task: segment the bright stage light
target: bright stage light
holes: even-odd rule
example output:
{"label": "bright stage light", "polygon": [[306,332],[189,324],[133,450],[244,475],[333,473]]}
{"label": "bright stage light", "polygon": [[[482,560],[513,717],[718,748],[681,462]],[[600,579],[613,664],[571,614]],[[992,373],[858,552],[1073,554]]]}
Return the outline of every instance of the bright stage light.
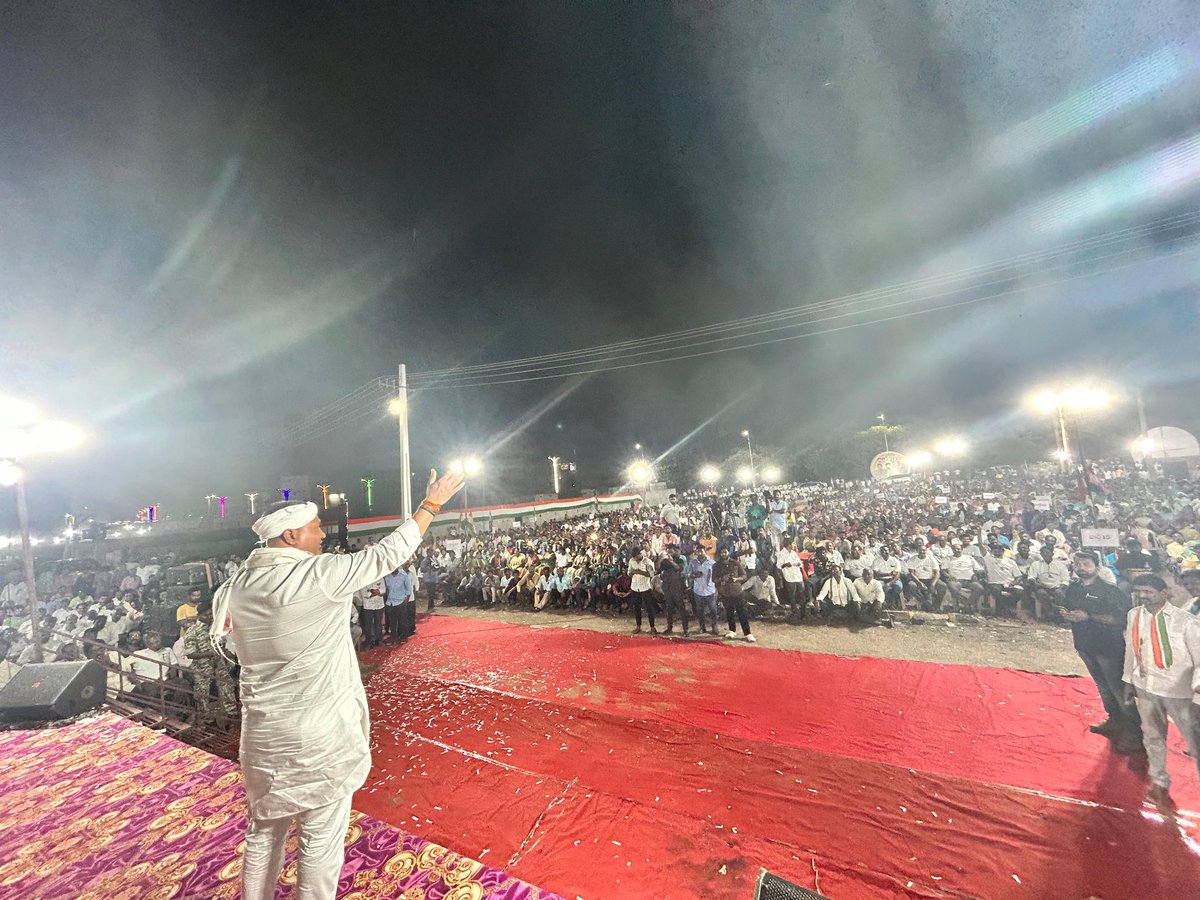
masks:
{"label": "bright stage light", "polygon": [[21,458],[27,456],[33,446],[29,432],[25,428],[13,427],[0,425],[0,458]]}
{"label": "bright stage light", "polygon": [[753,472],[749,466],[741,466],[737,471],[737,477],[740,482],[745,483],[750,483],[753,478]]}
{"label": "bright stage light", "polygon": [[638,461],[631,464],[627,470],[627,476],[630,482],[637,485],[646,485],[652,483],[654,476],[654,470],[651,465],[643,461]]}
{"label": "bright stage light", "polygon": [[482,469],[482,462],[476,457],[471,456],[452,460],[447,467],[451,473],[472,476],[477,475]]}
{"label": "bright stage light", "polygon": [[59,421],[51,421],[35,425],[30,432],[30,452],[37,453],[54,453],[61,452],[75,448],[83,441],[83,433],[81,429],[68,423]]}
{"label": "bright stage light", "polygon": [[392,398],[388,404],[388,412],[393,415],[400,415],[404,410],[405,405],[404,401],[399,398]]}
{"label": "bright stage light", "polygon": [[766,482],[775,483],[781,479],[781,470],[775,466],[766,466],[763,470],[763,477]]}
{"label": "bright stage light", "polygon": [[716,483],[720,478],[721,472],[715,465],[705,465],[700,469],[699,476],[701,481],[711,485]]}
{"label": "bright stage light", "polygon": [[961,437],[954,436],[943,438],[934,445],[934,451],[941,455],[948,456],[958,456],[964,454],[967,450],[967,442]]}
{"label": "bright stage light", "polygon": [[1062,461],[1068,461],[1070,458],[1070,454],[1061,448],[1057,448],[1052,454],[1055,459]]}
{"label": "bright stage light", "polygon": [[1079,412],[1101,410],[1111,405],[1114,399],[1112,393],[1101,385],[1078,384],[1059,389],[1041,389],[1028,397],[1027,403],[1031,408],[1044,413],[1054,412],[1060,409]]}
{"label": "bright stage light", "polygon": [[919,469],[929,465],[932,460],[932,453],[922,450],[917,450],[906,454],[905,458],[907,463],[911,469]]}
{"label": "bright stage light", "polygon": [[1041,390],[1031,396],[1028,401],[1028,405],[1034,409],[1041,412],[1054,412],[1060,405],[1060,399],[1057,392],[1049,390]]}
{"label": "bright stage light", "polygon": [[16,464],[9,460],[0,460],[0,486],[12,486],[16,484],[22,476],[21,470]]}
{"label": "bright stage light", "polygon": [[1109,392],[1102,388],[1093,386],[1080,385],[1067,388],[1062,394],[1062,405],[1067,408],[1075,410],[1096,410],[1105,408],[1110,405],[1111,399]]}
{"label": "bright stage light", "polygon": [[0,396],[0,426],[6,426],[19,427],[29,425],[37,420],[38,414],[36,407],[25,401],[10,397]]}

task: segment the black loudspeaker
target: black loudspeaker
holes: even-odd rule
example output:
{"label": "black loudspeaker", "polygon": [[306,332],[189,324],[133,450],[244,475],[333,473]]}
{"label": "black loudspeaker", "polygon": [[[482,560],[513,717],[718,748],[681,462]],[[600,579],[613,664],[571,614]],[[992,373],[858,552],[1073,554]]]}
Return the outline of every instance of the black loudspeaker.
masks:
{"label": "black loudspeaker", "polygon": [[98,706],[106,700],[107,670],[93,659],[79,662],[58,662],[27,665],[20,669],[0,691],[0,717],[8,721],[54,720],[68,718]]}
{"label": "black loudspeaker", "polygon": [[795,884],[771,873],[761,868],[755,884],[754,900],[824,900],[823,896],[808,889]]}

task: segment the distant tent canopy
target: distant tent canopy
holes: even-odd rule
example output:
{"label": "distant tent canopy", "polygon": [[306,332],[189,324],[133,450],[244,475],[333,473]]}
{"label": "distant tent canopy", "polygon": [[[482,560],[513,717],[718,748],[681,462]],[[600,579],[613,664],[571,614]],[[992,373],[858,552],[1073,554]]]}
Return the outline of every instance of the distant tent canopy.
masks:
{"label": "distant tent canopy", "polygon": [[1188,460],[1200,459],[1200,443],[1194,435],[1184,429],[1172,426],[1162,426],[1149,429],[1135,440],[1131,448],[1133,459],[1137,462],[1149,461]]}

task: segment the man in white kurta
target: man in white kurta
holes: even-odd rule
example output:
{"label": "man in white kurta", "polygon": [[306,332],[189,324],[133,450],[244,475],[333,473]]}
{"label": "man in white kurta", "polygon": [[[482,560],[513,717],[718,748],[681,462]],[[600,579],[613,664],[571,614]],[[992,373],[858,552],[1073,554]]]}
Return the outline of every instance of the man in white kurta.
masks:
{"label": "man in white kurta", "polygon": [[1169,803],[1170,776],[1167,771],[1167,742],[1168,722],[1173,721],[1182,734],[1200,774],[1200,671],[1200,620],[1168,602],[1168,586],[1158,575],[1144,574],[1133,579],[1131,591],[1135,605],[1128,613],[1125,634],[1124,680],[1127,697],[1133,694],[1141,721],[1143,742],[1148,758],[1151,783],[1147,798],[1156,803]]}
{"label": "man in white kurta", "polygon": [[372,546],[351,555],[321,554],[321,528],[314,503],[282,505],[256,522],[253,529],[267,546],[255,549],[238,572],[222,587],[214,601],[214,637],[226,633],[239,661],[242,720],[240,759],[248,805],[248,823],[242,877],[244,900],[270,898],[282,868],[289,827],[294,819],[299,827],[298,896],[307,900],[334,898],[343,859],[343,847],[353,793],[364,783],[370,769],[368,708],[350,630],[353,592],[395,570],[411,556],[440,506],[461,487],[462,477],[451,475],[432,485],[414,517]]}

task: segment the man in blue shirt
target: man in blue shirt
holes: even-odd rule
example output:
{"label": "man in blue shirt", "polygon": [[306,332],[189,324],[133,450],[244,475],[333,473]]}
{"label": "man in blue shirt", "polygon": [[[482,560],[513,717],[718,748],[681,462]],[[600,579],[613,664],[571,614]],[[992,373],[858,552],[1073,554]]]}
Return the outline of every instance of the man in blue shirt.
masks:
{"label": "man in blue shirt", "polygon": [[427,591],[428,606],[427,604],[427,612],[432,613],[435,607],[435,602],[442,576],[442,566],[436,547],[420,560],[419,572],[422,589]]}
{"label": "man in blue shirt", "polygon": [[384,608],[387,633],[389,637],[403,640],[415,633],[415,602],[414,581],[407,565],[399,568],[394,572],[384,577],[386,591]]}
{"label": "man in blue shirt", "polygon": [[703,547],[697,547],[690,563],[693,595],[696,601],[696,610],[701,632],[708,632],[707,624],[711,622],[711,633],[715,635],[717,628],[717,607],[716,586],[713,576],[714,562],[705,555]]}

